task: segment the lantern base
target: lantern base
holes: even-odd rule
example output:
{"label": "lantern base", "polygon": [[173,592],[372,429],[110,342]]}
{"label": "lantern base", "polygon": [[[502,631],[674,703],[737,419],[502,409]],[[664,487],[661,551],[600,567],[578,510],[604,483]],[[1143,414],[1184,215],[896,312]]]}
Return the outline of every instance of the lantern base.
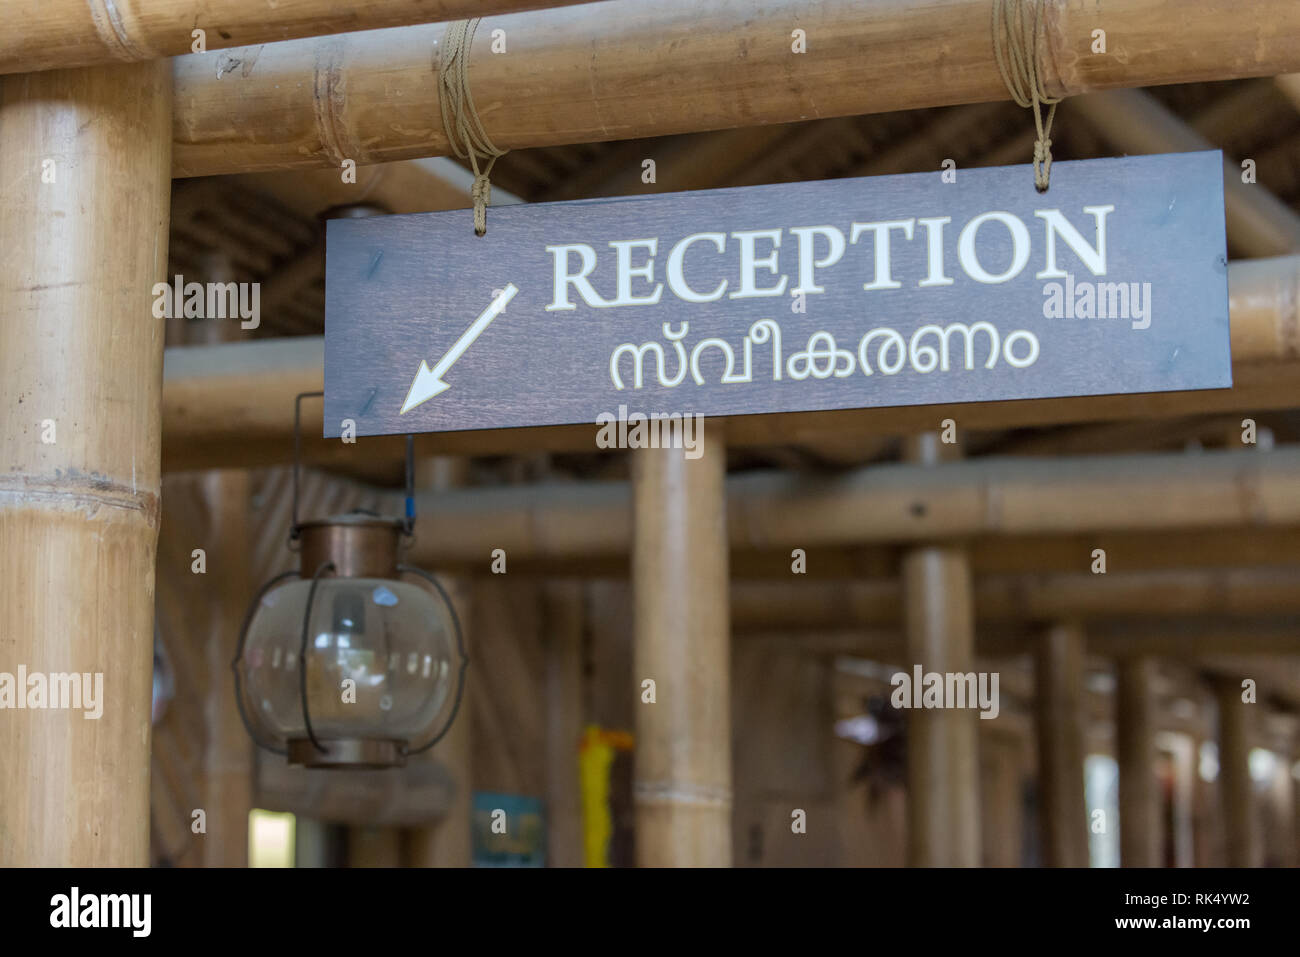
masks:
{"label": "lantern base", "polygon": [[321,752],[309,738],[294,738],[287,741],[287,757],[289,763],[311,768],[356,769],[379,769],[405,766],[406,761],[401,741],[384,739],[355,738],[324,740],[321,744],[328,750]]}

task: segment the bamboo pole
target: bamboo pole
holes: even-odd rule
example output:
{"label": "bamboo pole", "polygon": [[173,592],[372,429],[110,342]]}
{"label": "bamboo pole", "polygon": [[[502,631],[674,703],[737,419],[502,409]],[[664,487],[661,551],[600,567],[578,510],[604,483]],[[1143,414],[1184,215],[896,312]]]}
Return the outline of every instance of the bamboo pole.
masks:
{"label": "bamboo pole", "polygon": [[[1085,644],[1089,653],[1104,658],[1167,657],[1204,662],[1207,667],[1221,664],[1225,651],[1237,655],[1283,656],[1294,653],[1300,622],[1293,616],[1282,618],[1187,619],[1179,622],[1121,622],[1089,625]],[[907,644],[898,628],[856,627],[797,632],[787,628],[746,630],[736,636],[747,642],[771,642],[796,645],[813,653],[857,656],[882,661],[905,661]],[[1008,658],[1034,651],[1038,628],[1029,620],[999,624],[996,628],[977,628],[975,650],[983,658]],[[1260,683],[1300,707],[1300,687],[1286,675],[1265,673]]]}
{"label": "bamboo pole", "polygon": [[[1216,149],[1215,145],[1149,94],[1139,90],[1112,90],[1071,99],[1063,113],[1065,117],[1078,113],[1115,148],[1133,154],[1178,152]],[[1300,215],[1279,199],[1263,185],[1242,183],[1241,168],[1232,157],[1224,157],[1224,193],[1227,237],[1232,248],[1248,256],[1276,256],[1300,250]]]}
{"label": "bamboo pole", "polygon": [[[979,866],[981,862],[979,796],[978,711],[969,708],[912,709],[907,712],[907,859],[910,866]],[[925,545],[908,550],[902,562],[907,665],[919,665],[924,673],[968,673],[974,669],[974,617],[968,556],[959,545]],[[936,433],[926,433],[908,441],[908,458],[923,470],[937,466],[945,451]]]}
{"label": "bamboo pole", "polygon": [[4,74],[170,57],[192,52],[196,41],[193,30],[203,29],[205,50],[215,50],[351,31],[361,31],[556,6],[583,0],[278,0],[223,0],[219,4],[192,0],[5,0],[7,28],[0,36],[0,72]]}
{"label": "bamboo pole", "polygon": [[1136,657],[1117,662],[1117,692],[1116,697],[1119,793],[1120,862],[1124,867],[1155,867],[1160,865],[1161,824],[1158,812],[1155,772],[1155,745],[1153,721],[1153,663],[1150,658]]}
{"label": "bamboo pole", "polygon": [[[206,599],[201,614],[191,616],[192,630],[186,638],[199,641],[207,670],[204,715],[206,742],[203,766],[203,798],[207,829],[202,841],[205,867],[247,867],[249,814],[253,807],[254,775],[254,747],[236,707],[233,674],[230,665],[236,656],[240,627],[253,591],[246,561],[251,553],[250,527],[250,476],[247,470],[211,470],[199,480],[206,507],[200,516],[203,539],[192,544],[205,550],[208,563]],[[185,323],[191,338],[212,342],[237,340],[242,332],[237,322]],[[218,252],[206,260],[206,279],[219,283],[238,280],[230,256]]]}
{"label": "bamboo pole", "polygon": [[[409,865],[420,867],[469,867],[473,859],[473,795],[474,769],[473,706],[479,681],[472,665],[466,676],[466,686],[456,718],[444,737],[430,752],[430,756],[444,765],[452,778],[451,802],[444,816],[435,826],[410,829],[403,834]],[[441,457],[417,460],[416,486],[429,488],[436,499],[468,481],[467,460]],[[442,576],[440,580],[459,616],[466,652],[473,662],[474,590],[472,580]]]}
{"label": "bamboo pole", "polygon": [[543,596],[545,630],[543,636],[546,665],[546,775],[547,865],[554,867],[581,867],[583,862],[583,839],[578,752],[583,729],[583,594],[580,582],[557,582],[548,586]]}
{"label": "bamboo pole", "polygon": [[[759,0],[734,4],[688,0],[608,0],[602,3],[502,17],[491,22],[511,39],[508,55],[491,54],[489,36],[480,30],[469,65],[474,96],[488,133],[497,146],[510,149],[634,138],[858,114],[1010,99],[992,54],[988,0],[943,0],[933,3],[886,0],[867,5],[851,0]],[[289,42],[259,49],[178,57],[175,175],[187,176],[309,166],[336,166],[349,157],[359,165],[447,153],[430,54],[441,45],[445,27],[429,26]],[[1249,17],[1209,0],[1130,0],[1097,4],[1059,0],[1048,8],[1040,61],[1048,94],[1069,95],[1100,89],[1275,75],[1300,68],[1300,9],[1290,0],[1255,0]],[[1092,30],[1105,29],[1113,46],[1108,55],[1091,55]],[[805,30],[808,53],[793,53],[794,28]],[[1177,43],[1170,43],[1170,23],[1178,23]],[[236,65],[220,70],[221,56]]]}
{"label": "bamboo pole", "polygon": [[392,868],[402,866],[403,860],[402,830],[390,827],[362,826],[353,826],[346,829],[347,857],[347,866],[355,868]]}
{"label": "bamboo pole", "polygon": [[0,81],[0,200],[0,389],[5,394],[0,430],[5,439],[5,465],[0,481],[0,672],[86,673],[102,675],[99,719],[87,720],[87,710],[6,710],[0,724],[0,865],[147,865],[149,836],[149,765],[155,562],[160,492],[160,395],[164,327],[150,317],[150,291],[165,265],[168,222],[171,86],[165,63],[9,76]]}
{"label": "bamboo pole", "polygon": [[1000,730],[990,730],[980,736],[982,843],[984,855],[982,865],[989,867],[1019,867],[1022,862],[1022,832],[1023,810],[1022,775],[1022,741],[1019,735]]}
{"label": "bamboo pole", "polygon": [[207,672],[205,712],[207,739],[204,760],[204,801],[207,829],[203,841],[203,861],[209,867],[247,867],[249,814],[253,807],[254,765],[253,745],[237,710],[231,663],[235,658],[242,619],[253,594],[246,564],[250,553],[249,519],[250,501],[250,474],[243,469],[208,473],[202,481],[208,508],[207,539],[195,546],[204,547],[207,554],[210,594],[191,636],[202,638]]}
{"label": "bamboo pole", "polygon": [[[762,470],[734,476],[726,481],[729,542],[733,549],[802,548],[948,540],[972,536],[1016,536],[1251,527],[1289,526],[1300,523],[1300,450],[1278,448],[1265,452],[1155,453],[1051,459],[988,458],[927,467],[907,463],[872,466],[825,478]],[[632,539],[629,483],[598,481],[534,485],[526,488],[465,490],[420,499],[415,557],[426,564],[472,561],[498,546],[520,561],[626,555]]]}
{"label": "bamboo pole", "polygon": [[732,777],[725,485],[726,451],[721,429],[710,421],[706,427],[707,443],[699,459],[687,459],[680,448],[638,450],[632,457],[635,518],[632,564],[634,591],[634,675],[637,693],[635,762],[636,854],[641,866],[730,866],[732,862]]}
{"label": "bamboo pole", "polygon": [[1039,639],[1036,661],[1036,699],[1040,798],[1039,802],[1044,861],[1049,867],[1088,867],[1088,818],[1085,800],[1084,769],[1084,726],[1086,719],[1084,680],[1084,632],[1077,623],[1062,623],[1051,627]]}
{"label": "bamboo pole", "polygon": [[[1233,389],[1154,394],[1046,399],[733,417],[726,421],[730,446],[768,445],[783,441],[847,441],[856,436],[910,434],[930,428],[944,417],[956,417],[967,430],[1003,429],[1065,422],[1131,420],[1137,414],[1153,419],[1232,410],[1255,414],[1269,408],[1292,408],[1300,383],[1300,255],[1234,262],[1229,265],[1229,302],[1234,383]],[[167,350],[164,387],[164,467],[169,470],[287,464],[291,451],[293,397],[300,392],[323,389],[323,338],[293,338]],[[594,425],[447,433],[420,437],[421,450],[469,454],[512,453],[529,450],[591,451]],[[306,435],[302,446],[308,462],[342,464],[355,457],[358,448]],[[400,436],[362,439],[367,455],[401,461],[405,446]]]}
{"label": "bamboo pole", "polygon": [[1261,853],[1259,828],[1249,767],[1249,756],[1254,725],[1254,709],[1259,705],[1242,701],[1242,683],[1240,677],[1218,676],[1213,681],[1218,710],[1218,750],[1220,807],[1224,824],[1226,865],[1230,867],[1253,867],[1259,865]]}

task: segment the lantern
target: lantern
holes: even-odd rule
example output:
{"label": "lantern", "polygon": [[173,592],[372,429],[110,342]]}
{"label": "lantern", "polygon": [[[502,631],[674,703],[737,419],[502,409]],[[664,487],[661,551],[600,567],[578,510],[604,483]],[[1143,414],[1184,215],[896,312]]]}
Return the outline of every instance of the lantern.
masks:
{"label": "lantern", "polygon": [[[237,704],[249,734],[260,747],[286,755],[290,763],[319,768],[376,768],[401,766],[409,755],[429,749],[447,732],[459,708],[468,662],[458,619],[447,593],[433,576],[400,560],[401,547],[413,528],[412,444],[408,436],[407,515],[405,521],[362,511],[298,523],[298,442],[295,449],[293,524],[289,540],[299,544],[299,569],[274,577],[258,591],[245,618],[234,667]],[[440,731],[432,730],[441,712],[451,709]]]}

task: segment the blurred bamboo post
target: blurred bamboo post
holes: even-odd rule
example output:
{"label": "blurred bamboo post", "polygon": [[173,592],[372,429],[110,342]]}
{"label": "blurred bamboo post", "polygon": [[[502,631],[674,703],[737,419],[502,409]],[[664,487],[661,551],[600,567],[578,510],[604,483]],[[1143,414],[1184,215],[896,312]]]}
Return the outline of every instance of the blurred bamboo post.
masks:
{"label": "blurred bamboo post", "polygon": [[543,640],[546,665],[546,777],[547,866],[556,867],[581,867],[583,863],[583,838],[578,753],[584,723],[583,664],[583,592],[581,582],[555,582],[547,585],[544,594]]}
{"label": "blurred bamboo post", "polygon": [[1249,760],[1256,704],[1242,701],[1242,679],[1231,676],[1216,676],[1213,682],[1218,710],[1218,773],[1220,804],[1224,825],[1226,865],[1230,867],[1251,867],[1259,865],[1261,856],[1260,837],[1249,764]]}
{"label": "blurred bamboo post", "polygon": [[149,858],[150,733],[155,565],[159,515],[163,325],[151,317],[152,288],[166,264],[170,178],[171,81],[168,63],[156,62],[0,78],[0,191],[0,382],[5,459],[0,485],[0,609],[4,609],[0,661],[32,672],[77,673],[101,677],[98,720],[87,720],[91,710],[11,710],[0,721],[0,864],[12,866],[145,866]]}
{"label": "blurred bamboo post", "polygon": [[1160,847],[1162,834],[1158,814],[1155,771],[1155,744],[1152,713],[1154,692],[1152,686],[1153,662],[1149,658],[1136,657],[1117,661],[1117,688],[1116,693],[1120,842],[1122,867],[1155,867],[1160,865]]}
{"label": "blurred bamboo post", "polygon": [[[207,737],[204,761],[204,790],[207,829],[203,839],[203,863],[210,867],[247,867],[249,850],[249,814],[253,806],[254,747],[236,708],[232,669],[243,617],[253,594],[246,563],[251,552],[250,528],[250,473],[243,469],[209,470],[200,481],[207,509],[204,540],[194,544],[205,549],[208,563],[208,600],[203,615],[193,615],[194,631],[187,640],[201,639],[207,671],[205,722]],[[185,321],[190,342],[239,342],[241,330],[238,320]],[[229,254],[219,253],[205,258],[206,281],[227,283],[239,280]]]}
{"label": "blurred bamboo post", "polygon": [[[908,862],[911,866],[978,866],[982,863],[979,803],[978,709],[970,708],[912,709],[907,712]],[[905,666],[920,665],[924,673],[967,673],[974,670],[974,614],[969,557],[959,545],[922,544],[904,553],[902,571],[907,652]],[[943,444],[938,433],[924,433],[908,440],[905,453],[909,461],[931,467],[957,455],[956,446]]]}
{"label": "blurred bamboo post", "polygon": [[1023,742],[1019,734],[998,729],[991,729],[980,735],[981,789],[980,809],[983,822],[982,836],[983,856],[982,865],[990,867],[1020,867],[1022,862],[1023,793],[1022,789],[1023,759]]}
{"label": "blurred bamboo post", "polygon": [[1040,810],[1045,865],[1062,867],[1087,867],[1089,863],[1088,826],[1084,777],[1084,727],[1086,720],[1084,704],[1084,634],[1082,626],[1076,622],[1063,622],[1050,627],[1040,638],[1037,651],[1036,683]]}
{"label": "blurred bamboo post", "polygon": [[[475,686],[475,669],[485,665],[474,658],[473,629],[473,580],[439,575],[440,581],[454,605],[462,627],[465,647],[471,663],[466,675],[466,686],[457,717],[444,738],[423,758],[443,762],[453,779],[453,798],[446,814],[436,826],[405,829],[402,833],[404,861],[413,867],[470,867],[473,855],[473,744],[472,717]],[[444,456],[416,460],[415,487],[429,490],[434,495],[465,484],[468,478],[468,459]],[[481,556],[484,564],[490,560],[487,552]]]}
{"label": "blurred bamboo post", "polygon": [[403,862],[403,830],[391,827],[351,826],[346,829],[347,865],[353,868],[392,868],[401,866]]}
{"label": "blurred bamboo post", "polygon": [[[730,866],[732,862],[732,795],[728,573],[725,496],[726,449],[720,425],[709,419],[704,426],[703,455],[690,460],[680,448],[643,449],[631,453],[634,523],[632,558],[634,601],[635,757],[636,857],[641,866]],[[654,681],[652,704],[647,681]]]}

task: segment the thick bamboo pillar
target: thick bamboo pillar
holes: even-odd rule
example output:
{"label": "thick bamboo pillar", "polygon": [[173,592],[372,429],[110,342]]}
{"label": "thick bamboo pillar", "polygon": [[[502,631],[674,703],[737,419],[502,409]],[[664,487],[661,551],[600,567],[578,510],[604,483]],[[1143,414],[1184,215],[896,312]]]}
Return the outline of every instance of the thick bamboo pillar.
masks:
{"label": "thick bamboo pillar", "polygon": [[0,383],[4,459],[0,487],[0,672],[85,673],[102,675],[102,715],[89,721],[86,710],[6,710],[0,718],[0,865],[144,865],[148,861],[150,712],[154,578],[160,491],[160,400],[164,326],[151,315],[152,284],[161,279],[167,258],[171,104],[170,65],[161,62],[3,77],[0,83]]}
{"label": "thick bamboo pillar", "polygon": [[1050,866],[1085,867],[1089,865],[1087,811],[1085,801],[1084,764],[1084,727],[1086,720],[1084,705],[1084,633],[1081,625],[1071,622],[1054,625],[1039,639],[1036,689],[1040,803],[1044,863]]}
{"label": "thick bamboo pillar", "polygon": [[1152,686],[1153,662],[1147,658],[1121,659],[1117,664],[1117,731],[1119,786],[1119,816],[1121,864],[1126,867],[1155,867],[1160,865],[1161,826],[1159,822],[1154,764],[1155,758],[1154,730],[1152,720]]}
{"label": "thick bamboo pillar", "polygon": [[[979,866],[981,862],[979,795],[980,778],[977,735],[978,715],[977,708],[915,709],[907,711],[908,757],[908,863],[912,866]],[[908,550],[902,564],[908,669],[919,664],[925,673],[966,673],[974,670],[974,617],[969,560],[964,548],[954,545],[925,545]],[[908,441],[907,458],[924,465],[934,465],[956,450],[941,443],[936,433],[926,433]]]}
{"label": "thick bamboo pillar", "polygon": [[583,591],[579,582],[560,582],[548,585],[544,595],[544,646],[546,666],[546,789],[547,865],[555,867],[581,867],[583,863],[583,830],[578,755],[584,722],[583,663]]}
{"label": "thick bamboo pillar", "polygon": [[[633,452],[634,537],[632,563],[635,617],[634,690],[636,696],[635,804],[637,861],[644,866],[730,866],[732,862],[728,561],[724,488],[726,454],[720,425],[711,420],[705,423],[703,455],[688,460],[681,449],[650,449]],[[654,681],[654,702],[649,704],[647,681]]]}
{"label": "thick bamboo pillar", "polygon": [[1256,704],[1243,702],[1241,680],[1234,677],[1220,677],[1214,681],[1218,712],[1218,775],[1221,811],[1224,823],[1226,865],[1232,867],[1251,867],[1259,865],[1261,854],[1257,814],[1249,768],[1249,756]]}

